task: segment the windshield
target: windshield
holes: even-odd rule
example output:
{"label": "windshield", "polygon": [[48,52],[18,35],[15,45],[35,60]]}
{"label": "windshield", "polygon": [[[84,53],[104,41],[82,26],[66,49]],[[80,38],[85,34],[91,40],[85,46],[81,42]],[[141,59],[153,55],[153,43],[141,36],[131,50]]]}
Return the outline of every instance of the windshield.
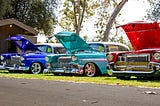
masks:
{"label": "windshield", "polygon": [[108,51],[112,52],[117,51],[130,51],[128,49],[122,46],[118,45],[108,45]]}
{"label": "windshield", "polygon": [[37,45],[37,48],[43,52],[47,53],[51,53],[58,54],[66,53],[66,51],[64,47],[54,47],[52,48],[51,46],[47,45]]}
{"label": "windshield", "polygon": [[52,49],[51,46],[45,45],[37,45],[37,48],[43,52],[48,53],[52,53]]}
{"label": "windshield", "polygon": [[124,47],[120,45],[113,45],[109,44],[111,45],[106,45],[106,48],[104,44],[89,44],[91,48],[92,47],[95,51],[102,52],[107,52],[120,51],[129,51],[128,48]]}

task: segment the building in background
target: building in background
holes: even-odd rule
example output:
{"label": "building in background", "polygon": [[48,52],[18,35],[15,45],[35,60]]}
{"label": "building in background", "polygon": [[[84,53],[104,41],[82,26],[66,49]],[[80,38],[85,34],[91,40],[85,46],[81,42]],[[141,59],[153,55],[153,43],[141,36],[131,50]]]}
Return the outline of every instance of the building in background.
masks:
{"label": "building in background", "polygon": [[31,27],[24,24],[23,23],[16,20],[12,18],[10,19],[8,19],[0,20],[0,54],[2,53],[17,52],[18,50],[13,42],[7,41],[6,38],[7,38],[14,35],[21,35],[29,39],[31,42],[36,43],[37,43],[37,37],[36,37],[38,34],[38,32],[34,29]]}

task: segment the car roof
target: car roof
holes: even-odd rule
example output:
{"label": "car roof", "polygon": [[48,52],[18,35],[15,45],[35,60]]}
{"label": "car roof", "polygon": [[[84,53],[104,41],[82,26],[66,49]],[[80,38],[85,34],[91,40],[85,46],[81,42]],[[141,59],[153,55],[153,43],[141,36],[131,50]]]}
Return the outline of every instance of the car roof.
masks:
{"label": "car roof", "polygon": [[63,47],[63,45],[59,43],[39,43],[35,45],[46,45],[54,47]]}
{"label": "car roof", "polygon": [[124,47],[128,49],[129,51],[129,47],[128,46],[121,43],[115,42],[86,42],[89,44],[98,44],[111,45],[119,45]]}

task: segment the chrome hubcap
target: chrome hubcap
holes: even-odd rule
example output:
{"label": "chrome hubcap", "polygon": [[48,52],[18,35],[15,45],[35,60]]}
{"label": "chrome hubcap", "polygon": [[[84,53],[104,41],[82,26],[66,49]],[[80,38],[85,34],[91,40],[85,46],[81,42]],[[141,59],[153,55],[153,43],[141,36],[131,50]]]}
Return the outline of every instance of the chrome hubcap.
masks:
{"label": "chrome hubcap", "polygon": [[31,70],[33,74],[39,74],[41,71],[41,65],[38,63],[33,63],[31,67]]}
{"label": "chrome hubcap", "polygon": [[87,63],[85,66],[85,73],[86,75],[91,77],[95,75],[96,71],[96,68],[94,64],[92,63]]}

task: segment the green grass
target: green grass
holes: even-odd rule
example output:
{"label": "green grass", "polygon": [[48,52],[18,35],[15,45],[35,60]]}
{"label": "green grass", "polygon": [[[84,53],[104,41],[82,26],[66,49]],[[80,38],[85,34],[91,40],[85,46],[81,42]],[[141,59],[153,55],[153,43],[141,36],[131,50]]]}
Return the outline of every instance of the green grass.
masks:
{"label": "green grass", "polygon": [[147,87],[160,88],[160,80],[144,80],[140,79],[132,78],[129,80],[122,80],[118,79],[115,77],[100,76],[98,77],[89,77],[74,75],[74,76],[72,75],[68,76],[70,75],[64,76],[56,76],[52,74],[36,74],[38,75],[23,73],[10,73],[7,71],[0,71],[0,77],[15,78],[32,79],[48,80],[61,81],[79,82],[84,83],[89,83],[106,84],[117,85],[130,86],[134,86]]}

